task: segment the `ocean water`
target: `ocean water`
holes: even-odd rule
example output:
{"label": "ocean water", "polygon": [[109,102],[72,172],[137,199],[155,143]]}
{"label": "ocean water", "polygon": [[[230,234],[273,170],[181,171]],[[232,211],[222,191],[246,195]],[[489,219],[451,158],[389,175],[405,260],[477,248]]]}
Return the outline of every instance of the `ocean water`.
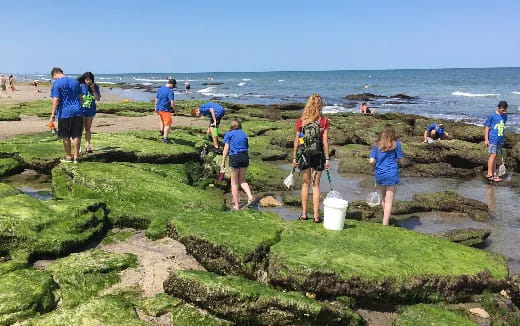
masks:
{"label": "ocean water", "polygon": [[[518,68],[442,69],[370,70],[307,72],[299,71],[277,72],[225,72],[203,73],[146,73],[96,74],[96,81],[100,83],[120,83],[139,84],[155,87],[161,86],[169,76],[177,78],[176,99],[212,99],[217,98],[228,102],[265,104],[303,102],[314,92],[321,94],[326,104],[324,112],[358,112],[359,102],[346,100],[345,95],[369,92],[375,94],[389,96],[401,93],[418,98],[406,104],[386,104],[388,99],[379,100],[369,103],[379,112],[402,112],[481,124],[489,113],[494,111],[498,102],[502,100],[508,101],[510,117],[506,126],[520,133],[520,67]],[[189,93],[184,93],[184,83],[187,79],[192,86]],[[42,75],[33,75],[29,78],[49,78]],[[207,85],[207,83],[220,83],[217,85]]]}

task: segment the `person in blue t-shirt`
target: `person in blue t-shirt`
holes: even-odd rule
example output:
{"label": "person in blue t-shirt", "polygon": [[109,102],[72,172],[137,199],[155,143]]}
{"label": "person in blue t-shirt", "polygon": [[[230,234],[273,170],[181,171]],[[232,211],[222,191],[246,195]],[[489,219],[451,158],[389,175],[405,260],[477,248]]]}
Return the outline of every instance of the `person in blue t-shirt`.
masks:
{"label": "person in blue t-shirt", "polygon": [[[60,162],[71,162],[78,163],[79,157],[79,151],[81,143],[81,138],[83,130],[83,112],[81,108],[82,99],[80,86],[77,80],[69,77],[64,76],[63,69],[56,67],[51,70],[51,75],[54,82],[51,89],[51,97],[53,98],[51,116],[48,123],[54,123],[57,116],[58,120],[58,137],[62,139],[66,155]],[[75,152],[71,153],[71,139]]]}
{"label": "person in blue t-shirt", "polygon": [[390,223],[391,210],[397,187],[400,181],[399,176],[398,161],[403,158],[403,155],[400,142],[397,139],[395,131],[392,126],[387,124],[384,127],[376,143],[371,149],[369,161],[374,167],[375,171],[375,179],[376,183],[380,188],[382,200],[383,214],[383,225],[389,225]]}
{"label": "person in blue t-shirt", "polygon": [[93,118],[96,114],[96,101],[100,100],[101,96],[100,90],[97,84],[95,84],[94,75],[90,72],[86,72],[78,78],[78,82],[80,83],[82,99],[83,99],[82,107],[84,118],[84,125],[86,148],[85,153],[92,153],[91,142],[91,129]]}
{"label": "person in blue t-shirt", "polygon": [[191,114],[193,117],[208,116],[210,117],[210,122],[209,126],[207,130],[207,134],[211,136],[213,143],[215,152],[218,152],[219,147],[218,140],[218,128],[220,124],[222,118],[225,114],[225,110],[224,107],[217,103],[213,102],[207,102],[199,107],[192,109]]}
{"label": "person in blue t-shirt", "polygon": [[424,138],[423,142],[426,143],[431,143],[438,139],[444,139],[448,137],[448,133],[444,131],[444,124],[433,123],[429,125],[428,125],[424,133]]}
{"label": "person in blue t-shirt", "polygon": [[229,163],[231,170],[231,187],[233,202],[232,210],[239,210],[239,186],[244,191],[248,198],[247,206],[249,206],[256,201],[255,200],[251,193],[250,187],[246,181],[247,168],[249,164],[248,149],[248,138],[241,128],[241,123],[236,119],[231,122],[231,130],[226,133],[223,140],[224,144],[224,147],[221,166],[221,171],[225,170],[225,162],[229,152]]}
{"label": "person in blue t-shirt", "polygon": [[160,119],[160,131],[162,138],[162,143],[170,143],[170,140],[168,138],[172,123],[172,119],[171,110],[176,114],[176,109],[175,105],[173,88],[175,88],[176,84],[176,79],[169,79],[166,85],[161,87],[158,91],[156,96],[155,103],[155,113],[159,115]]}
{"label": "person in blue t-shirt", "polygon": [[499,182],[503,180],[496,173],[496,167],[497,155],[501,152],[504,141],[504,127],[507,120],[507,113],[508,103],[505,101],[499,101],[497,111],[489,115],[485,122],[484,121],[485,130],[484,134],[485,144],[488,148],[489,157],[488,158],[488,164],[487,177],[488,181]]}

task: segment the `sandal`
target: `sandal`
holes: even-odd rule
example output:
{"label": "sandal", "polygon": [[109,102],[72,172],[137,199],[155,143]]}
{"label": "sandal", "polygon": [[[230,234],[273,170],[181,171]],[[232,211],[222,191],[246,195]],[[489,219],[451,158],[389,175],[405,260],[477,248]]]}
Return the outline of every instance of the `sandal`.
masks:
{"label": "sandal", "polygon": [[302,214],[298,217],[298,220],[308,220],[307,216]]}
{"label": "sandal", "polygon": [[68,158],[70,157],[66,157],[59,160],[61,161],[59,162],[64,163],[72,163],[73,161],[72,157]]}
{"label": "sandal", "polygon": [[494,182],[499,182],[503,181],[503,179],[497,176],[495,176],[490,180]]}
{"label": "sandal", "polygon": [[319,217],[314,217],[313,220],[313,222],[317,224],[322,222],[321,218],[318,216]]}

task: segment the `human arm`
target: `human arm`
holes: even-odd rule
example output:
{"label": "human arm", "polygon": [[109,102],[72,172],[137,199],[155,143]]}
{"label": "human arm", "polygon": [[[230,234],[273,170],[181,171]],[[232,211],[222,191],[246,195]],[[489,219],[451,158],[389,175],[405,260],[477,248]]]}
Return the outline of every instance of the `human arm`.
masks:
{"label": "human arm", "polygon": [[177,113],[175,102],[176,101],[172,100],[170,101],[170,105],[173,111],[174,115],[178,114]]}
{"label": "human arm", "polygon": [[297,152],[299,144],[299,133],[300,132],[296,131],[295,140],[294,138],[293,147],[293,154],[292,165],[295,167],[297,164]]}
{"label": "human arm", "polygon": [[211,115],[212,119],[213,122],[212,127],[216,127],[216,121],[217,121],[214,109],[212,108],[210,108],[209,111]]}
{"label": "human arm", "polygon": [[489,134],[490,128],[487,126],[485,126],[484,139],[485,141],[484,142],[486,146],[489,146]]}
{"label": "human arm", "polygon": [[99,88],[96,84],[94,84],[94,83],[90,85],[91,91],[96,101],[100,101],[101,98]]}
{"label": "human arm", "polygon": [[425,130],[424,132],[423,143],[427,143],[428,134],[428,130]]}
{"label": "human arm", "polygon": [[325,157],[325,169],[328,169],[329,167],[330,160],[329,153],[328,131],[328,128],[325,128],[323,132],[323,139],[322,139]]}
{"label": "human arm", "polygon": [[55,120],[56,111],[59,105],[59,98],[54,96],[52,104],[51,115],[49,120],[50,122],[54,122]]}
{"label": "human arm", "polygon": [[225,169],[225,162],[229,152],[229,143],[225,143],[224,146],[222,157],[221,166],[221,171]]}

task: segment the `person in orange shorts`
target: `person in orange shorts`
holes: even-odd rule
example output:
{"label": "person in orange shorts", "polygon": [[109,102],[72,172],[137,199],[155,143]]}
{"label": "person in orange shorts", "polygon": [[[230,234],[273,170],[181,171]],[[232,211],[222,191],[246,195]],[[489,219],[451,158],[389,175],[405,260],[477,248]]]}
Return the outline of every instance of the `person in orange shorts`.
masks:
{"label": "person in orange shorts", "polygon": [[171,111],[172,109],[175,115],[176,113],[173,88],[177,85],[175,79],[169,79],[165,86],[163,86],[158,90],[155,101],[155,113],[159,115],[160,119],[160,130],[162,138],[162,143],[171,143],[168,137],[171,128],[172,122],[172,118]]}

